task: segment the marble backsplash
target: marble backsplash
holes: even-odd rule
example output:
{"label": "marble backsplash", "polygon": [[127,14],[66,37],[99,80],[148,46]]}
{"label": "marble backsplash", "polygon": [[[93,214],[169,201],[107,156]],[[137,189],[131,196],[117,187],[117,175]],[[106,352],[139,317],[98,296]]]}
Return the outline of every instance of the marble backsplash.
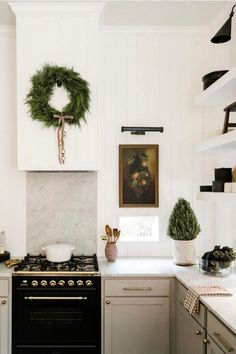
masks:
{"label": "marble backsplash", "polygon": [[58,242],[68,243],[76,247],[74,253],[77,254],[83,253],[88,254],[96,253],[97,245],[97,176],[95,172],[27,172],[27,252],[34,254],[41,252],[41,247],[48,244]]}

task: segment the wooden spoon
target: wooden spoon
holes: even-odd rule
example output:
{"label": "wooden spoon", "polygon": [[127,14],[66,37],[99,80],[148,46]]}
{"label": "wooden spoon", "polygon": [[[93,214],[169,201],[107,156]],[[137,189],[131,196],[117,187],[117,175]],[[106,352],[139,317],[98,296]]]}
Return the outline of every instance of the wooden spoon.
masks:
{"label": "wooden spoon", "polygon": [[114,242],[118,241],[117,240],[118,234],[118,229],[116,228],[113,229]]}
{"label": "wooden spoon", "polygon": [[116,242],[118,240],[121,232],[120,229],[117,234]]}
{"label": "wooden spoon", "polygon": [[105,227],[105,231],[108,238],[108,242],[110,243],[112,239],[112,231],[109,225],[106,225]]}

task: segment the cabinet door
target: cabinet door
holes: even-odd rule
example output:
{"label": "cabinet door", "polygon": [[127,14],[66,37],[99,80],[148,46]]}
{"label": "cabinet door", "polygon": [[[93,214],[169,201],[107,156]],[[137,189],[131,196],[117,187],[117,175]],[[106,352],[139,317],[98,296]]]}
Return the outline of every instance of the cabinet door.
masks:
{"label": "cabinet door", "polygon": [[123,298],[119,297],[115,298],[105,298],[105,342],[104,340],[105,349],[104,354],[169,354],[169,299],[161,297],[146,298],[142,297],[138,298],[132,297]]}
{"label": "cabinet door", "polygon": [[7,354],[8,352],[8,329],[9,325],[8,316],[8,308],[9,310],[8,303],[8,299],[6,298],[0,298],[0,354]]}
{"label": "cabinet door", "polygon": [[210,338],[208,338],[207,350],[207,354],[225,354],[217,344]]}
{"label": "cabinet door", "polygon": [[178,354],[205,354],[205,345],[203,341],[205,337],[205,331],[189,313],[184,309],[182,305],[179,305],[178,318]]}

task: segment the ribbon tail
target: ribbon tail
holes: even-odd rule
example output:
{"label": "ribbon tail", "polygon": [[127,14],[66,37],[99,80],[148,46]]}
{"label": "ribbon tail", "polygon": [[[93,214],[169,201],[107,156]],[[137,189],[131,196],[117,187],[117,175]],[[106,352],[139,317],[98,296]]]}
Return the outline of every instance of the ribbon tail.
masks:
{"label": "ribbon tail", "polygon": [[58,156],[60,164],[64,164],[65,162],[65,156],[64,139],[64,133],[65,121],[63,117],[61,117],[60,121],[59,119],[59,124],[57,133],[58,141]]}

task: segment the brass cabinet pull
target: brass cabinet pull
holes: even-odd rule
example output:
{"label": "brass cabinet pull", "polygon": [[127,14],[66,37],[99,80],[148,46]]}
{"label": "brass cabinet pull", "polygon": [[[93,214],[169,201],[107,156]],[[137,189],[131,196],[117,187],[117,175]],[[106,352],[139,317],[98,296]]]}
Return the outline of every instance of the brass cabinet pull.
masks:
{"label": "brass cabinet pull", "polygon": [[110,300],[108,298],[106,301],[106,304],[110,304]]}
{"label": "brass cabinet pull", "polygon": [[2,300],[1,304],[2,302],[2,305],[5,305],[7,301],[6,300]]}
{"label": "brass cabinet pull", "polygon": [[210,343],[209,339],[205,338],[203,339],[203,343],[207,344]]}
{"label": "brass cabinet pull", "polygon": [[201,335],[201,331],[197,330],[195,330],[195,334],[197,335]]}
{"label": "brass cabinet pull", "polygon": [[28,297],[24,297],[25,300],[33,301],[36,300],[44,300],[42,301],[49,300],[75,300],[80,301],[87,300],[87,297],[65,297],[61,296],[63,297],[58,296],[54,297],[48,297],[50,296],[46,297],[40,296],[39,297],[35,296],[30,296]]}
{"label": "brass cabinet pull", "polygon": [[232,352],[234,349],[224,338],[221,334],[214,332],[213,334],[226,349],[228,352]]}
{"label": "brass cabinet pull", "polygon": [[123,290],[126,291],[150,291],[153,289],[150,287],[124,287]]}

